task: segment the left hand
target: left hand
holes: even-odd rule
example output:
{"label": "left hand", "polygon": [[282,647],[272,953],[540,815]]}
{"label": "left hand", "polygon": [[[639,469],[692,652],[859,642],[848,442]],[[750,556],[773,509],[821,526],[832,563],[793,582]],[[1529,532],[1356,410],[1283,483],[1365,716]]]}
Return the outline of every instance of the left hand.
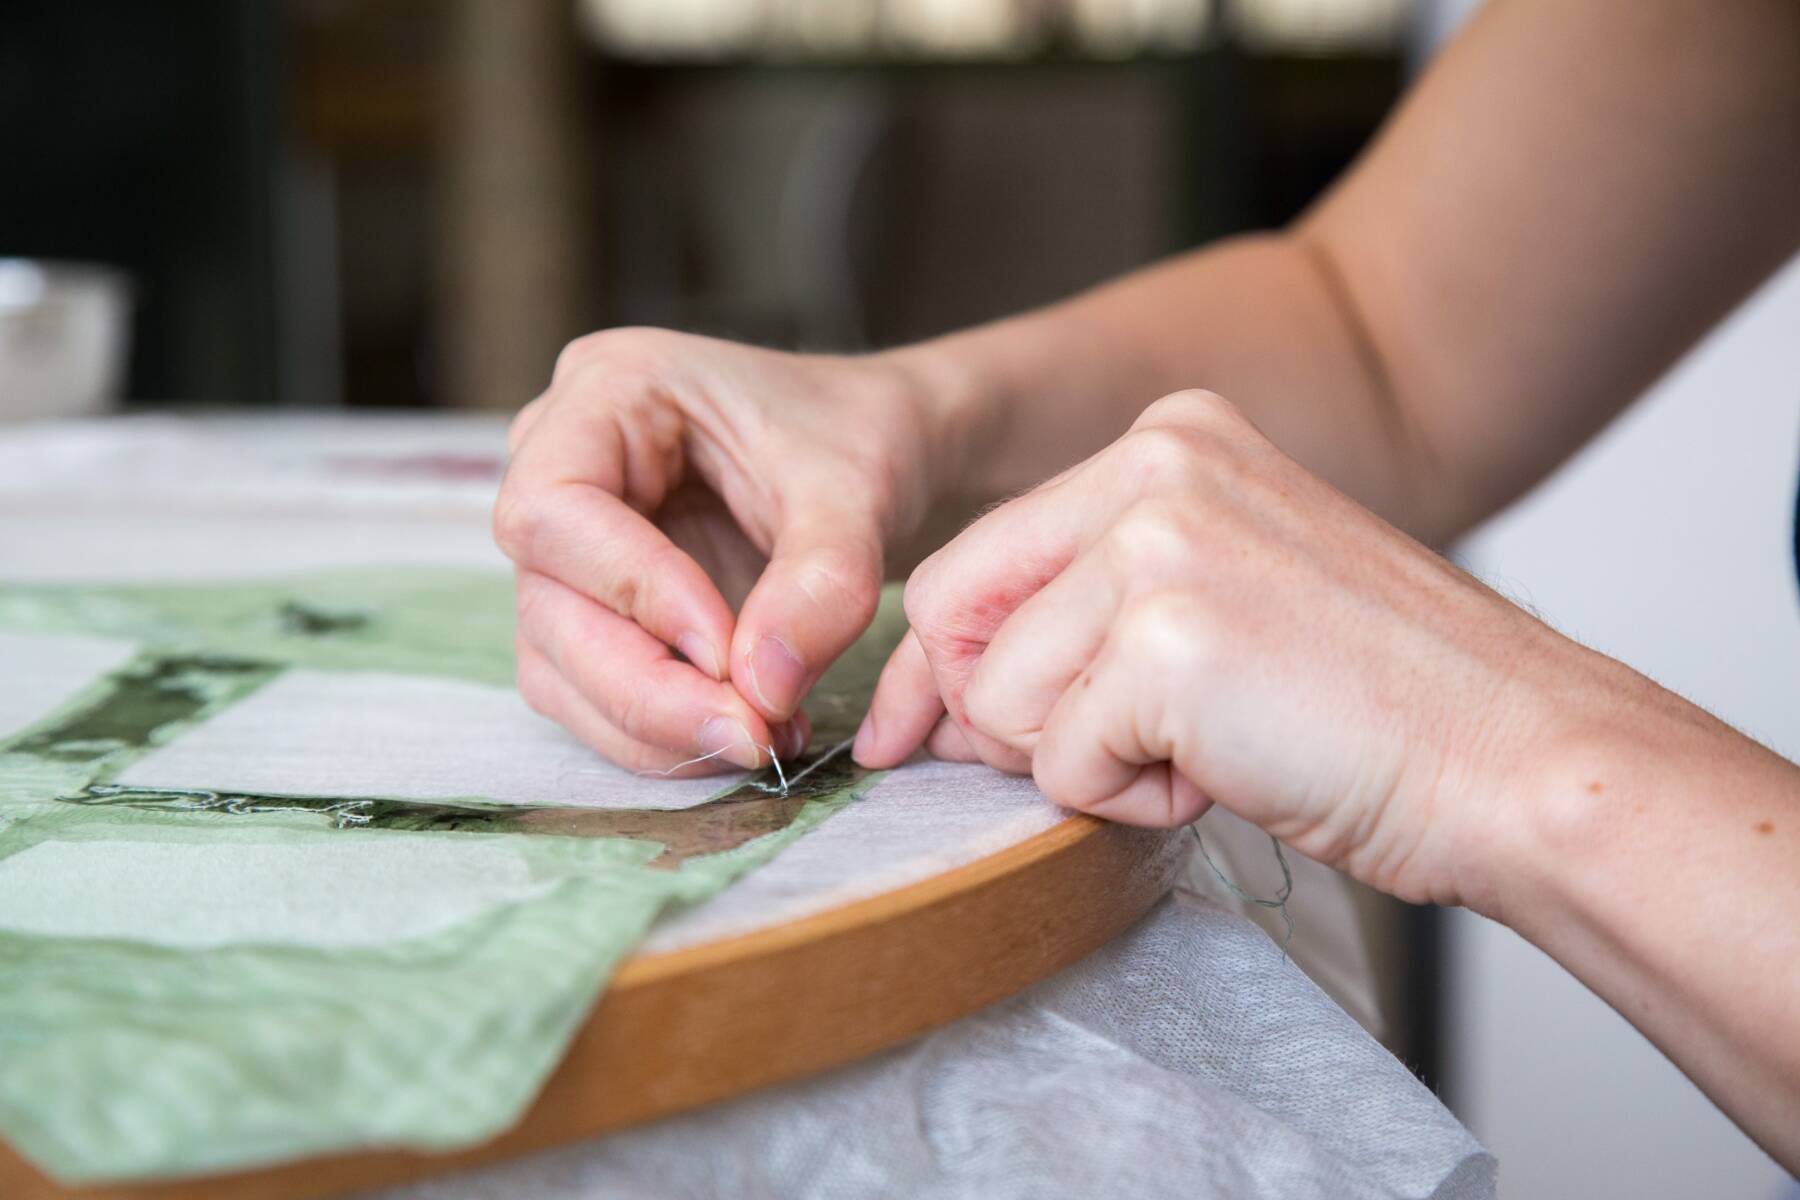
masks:
{"label": "left hand", "polygon": [[1194,820],[1216,801],[1308,855],[1405,899],[1466,903],[1487,849],[1520,820],[1501,787],[1557,729],[1572,695],[1604,696],[1622,668],[1567,640],[1291,461],[1224,400],[1207,392],[1179,392],[1156,403],[1110,448],[984,517],[919,567],[905,591],[912,632],[887,664],[854,753],[866,767],[892,766],[928,740],[932,751],[1031,774],[1052,801],[1130,824],[1173,826]]}

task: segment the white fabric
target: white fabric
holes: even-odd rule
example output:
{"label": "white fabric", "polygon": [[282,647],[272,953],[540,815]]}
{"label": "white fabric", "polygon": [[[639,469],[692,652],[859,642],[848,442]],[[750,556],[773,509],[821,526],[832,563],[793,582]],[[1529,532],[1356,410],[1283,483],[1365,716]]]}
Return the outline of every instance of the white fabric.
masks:
{"label": "white fabric", "polygon": [[[485,841],[459,839],[343,841],[286,845],[247,843],[45,842],[0,860],[0,928],[52,937],[115,938],[191,947],[252,943],[328,947],[378,945],[433,935],[496,907],[544,894],[554,883],[534,878],[525,860]],[[109,903],[97,906],[88,897],[102,885]]]}
{"label": "white fabric", "polygon": [[645,954],[669,951],[767,928],[920,882],[1028,839],[1068,816],[1044,799],[1028,779],[1003,775],[978,765],[922,762],[886,776],[862,799],[837,814],[766,865],[737,882],[722,896],[686,912],[664,917],[640,950]]}
{"label": "white fabric", "polygon": [[290,669],[245,699],[130,765],[117,779],[122,784],[158,787],[205,787],[249,792],[439,800],[476,797],[507,803],[567,804],[590,807],[681,809],[700,803],[720,790],[719,778],[673,779],[637,775],[608,763],[557,725],[532,712],[514,690],[467,681],[376,673]]}
{"label": "white fabric", "polygon": [[381,1192],[369,1200],[699,1200],[718,1196],[834,1200],[897,1196],[934,1198],[1150,1197],[1369,1200],[1404,1197],[1471,1200],[1495,1195],[1495,1164],[1433,1096],[1278,952],[1257,927],[1205,901],[1178,894],[1130,932],[1067,971],[1012,1000],[890,1052],[818,1077],[619,1134],[485,1169]]}
{"label": "white fabric", "polygon": [[136,649],[130,642],[76,634],[29,634],[0,630],[0,739],[10,737],[63,704],[105,672],[120,665],[132,656]]}

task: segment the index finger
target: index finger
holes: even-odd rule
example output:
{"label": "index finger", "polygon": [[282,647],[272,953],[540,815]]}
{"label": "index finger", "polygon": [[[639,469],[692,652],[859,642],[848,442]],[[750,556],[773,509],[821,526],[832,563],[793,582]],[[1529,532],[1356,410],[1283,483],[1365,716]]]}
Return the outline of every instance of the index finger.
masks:
{"label": "index finger", "polygon": [[637,624],[714,679],[725,679],[730,668],[726,653],[734,627],[733,612],[705,570],[627,500],[626,477],[637,475],[631,488],[639,501],[653,508],[673,485],[661,430],[629,432],[610,413],[565,413],[566,401],[540,414],[517,450],[496,504],[493,531],[501,548],[518,566],[552,577]]}

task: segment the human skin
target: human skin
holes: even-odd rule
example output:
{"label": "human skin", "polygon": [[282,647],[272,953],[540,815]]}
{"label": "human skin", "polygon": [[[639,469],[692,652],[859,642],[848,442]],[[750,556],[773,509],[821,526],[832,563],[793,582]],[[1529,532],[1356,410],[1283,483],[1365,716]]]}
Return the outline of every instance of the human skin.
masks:
{"label": "human skin", "polygon": [[885,669],[854,753],[873,768],[898,764],[929,736],[939,754],[1032,774],[1045,796],[1067,807],[1135,825],[1180,826],[1218,803],[1307,855],[1405,900],[1464,905],[1508,924],[1546,950],[1634,1022],[1753,1136],[1791,1168],[1800,1152],[1800,770],[1622,665],[1565,638],[1297,464],[1216,394],[1184,391],[1153,404],[1126,435],[1085,462],[985,516],[914,571],[905,596],[912,629]]}
{"label": "human skin", "polygon": [[1399,895],[1466,904],[1519,929],[1621,1009],[1786,1166],[1800,1165],[1799,785],[1794,768],[1619,665],[1567,641],[1429,552],[1524,491],[1602,426],[1800,243],[1800,7],[1789,1],[1493,0],[1432,68],[1359,164],[1291,229],[1203,249],[1041,312],[863,359],[792,356],[658,331],[610,331],[570,348],[549,391],[522,413],[495,528],[520,569],[520,685],[527,698],[615,760],[660,769],[710,751],[747,766],[805,736],[792,717],[806,687],[867,622],[883,575],[904,571],[977,510],[1056,477],[990,514],[914,571],[907,598],[916,633],[891,662],[855,754],[869,766],[894,762],[917,745],[1035,773],[1051,796],[1118,818],[1173,823],[1220,802],[1315,856]]}

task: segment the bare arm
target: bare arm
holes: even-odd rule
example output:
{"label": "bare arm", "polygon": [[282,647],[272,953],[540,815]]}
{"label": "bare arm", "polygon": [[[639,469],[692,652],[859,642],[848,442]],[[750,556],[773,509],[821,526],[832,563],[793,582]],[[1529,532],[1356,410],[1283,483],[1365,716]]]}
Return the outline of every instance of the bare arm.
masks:
{"label": "bare arm", "polygon": [[966,401],[962,416],[972,429],[968,502],[980,504],[1023,487],[1111,442],[1152,399],[1181,387],[1204,386],[1231,397],[1278,445],[1379,513],[1428,541],[1442,543],[1515,497],[1563,459],[1653,381],[1689,345],[1800,246],[1800,6],[1789,0],[1582,0],[1494,0],[1434,65],[1357,166],[1288,232],[1232,241],[1171,261],[1054,307],[900,352]]}

